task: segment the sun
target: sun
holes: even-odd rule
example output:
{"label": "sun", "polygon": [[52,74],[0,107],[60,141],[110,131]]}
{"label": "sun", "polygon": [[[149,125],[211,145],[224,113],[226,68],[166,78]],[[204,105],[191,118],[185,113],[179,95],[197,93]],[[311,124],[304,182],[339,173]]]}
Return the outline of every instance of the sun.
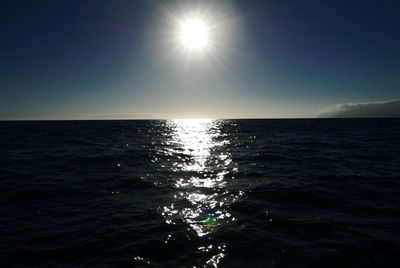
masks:
{"label": "sun", "polygon": [[206,49],[210,44],[210,39],[209,32],[210,28],[205,21],[199,17],[194,17],[194,16],[185,19],[179,23],[179,27],[178,38],[182,46],[187,49],[191,51],[196,50],[200,51]]}

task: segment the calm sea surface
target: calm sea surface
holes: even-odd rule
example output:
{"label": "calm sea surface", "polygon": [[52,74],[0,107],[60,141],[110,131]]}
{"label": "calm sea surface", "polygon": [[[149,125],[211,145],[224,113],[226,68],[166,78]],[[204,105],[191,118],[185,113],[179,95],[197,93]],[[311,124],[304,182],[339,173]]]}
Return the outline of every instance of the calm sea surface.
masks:
{"label": "calm sea surface", "polygon": [[281,267],[400,267],[400,119],[321,119],[317,120],[185,120],[163,121],[90,121],[26,122],[0,122],[0,267]]}

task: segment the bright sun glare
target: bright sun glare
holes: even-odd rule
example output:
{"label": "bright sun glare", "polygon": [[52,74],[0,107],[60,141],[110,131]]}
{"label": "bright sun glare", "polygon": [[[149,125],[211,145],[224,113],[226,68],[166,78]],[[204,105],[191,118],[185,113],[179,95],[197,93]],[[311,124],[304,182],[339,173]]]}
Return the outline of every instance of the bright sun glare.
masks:
{"label": "bright sun glare", "polygon": [[196,17],[191,17],[182,21],[179,26],[179,39],[181,43],[186,49],[193,50],[203,50],[209,46],[209,28],[205,21],[200,18]]}

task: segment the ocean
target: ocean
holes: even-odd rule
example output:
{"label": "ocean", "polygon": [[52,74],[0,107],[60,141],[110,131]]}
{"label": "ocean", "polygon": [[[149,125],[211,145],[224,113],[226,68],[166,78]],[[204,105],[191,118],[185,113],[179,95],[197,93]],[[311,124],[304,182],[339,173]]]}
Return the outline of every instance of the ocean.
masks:
{"label": "ocean", "polygon": [[0,261],[2,267],[400,267],[400,119],[287,119],[283,120],[148,120],[126,121],[30,121],[0,122]]}

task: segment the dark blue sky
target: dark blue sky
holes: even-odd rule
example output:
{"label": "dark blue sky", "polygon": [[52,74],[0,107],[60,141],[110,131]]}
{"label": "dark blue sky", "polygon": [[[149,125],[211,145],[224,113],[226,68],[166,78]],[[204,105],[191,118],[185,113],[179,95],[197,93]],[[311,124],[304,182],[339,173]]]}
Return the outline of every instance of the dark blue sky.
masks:
{"label": "dark blue sky", "polygon": [[[1,10],[0,75],[0,119],[76,119],[123,118],[227,117],[314,117],[325,108],[339,103],[384,101],[400,98],[400,5],[395,1],[277,1],[84,1],[3,1]],[[174,31],[167,14],[184,15],[200,8],[206,10],[218,25],[217,45],[213,54],[189,59],[182,56],[172,40]]]}

